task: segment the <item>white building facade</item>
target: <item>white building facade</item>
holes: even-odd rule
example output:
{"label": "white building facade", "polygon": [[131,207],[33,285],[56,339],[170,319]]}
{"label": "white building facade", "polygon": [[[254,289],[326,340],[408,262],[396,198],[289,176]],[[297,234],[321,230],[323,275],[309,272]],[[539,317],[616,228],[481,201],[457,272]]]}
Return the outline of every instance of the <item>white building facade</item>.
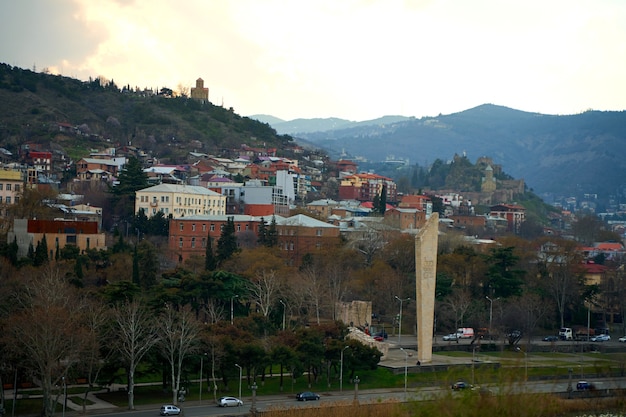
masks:
{"label": "white building facade", "polygon": [[161,211],[165,217],[179,218],[197,215],[226,215],[226,197],[220,194],[203,187],[197,186],[170,184],[160,184],[136,192],[135,211],[136,215],[142,210],[149,219]]}

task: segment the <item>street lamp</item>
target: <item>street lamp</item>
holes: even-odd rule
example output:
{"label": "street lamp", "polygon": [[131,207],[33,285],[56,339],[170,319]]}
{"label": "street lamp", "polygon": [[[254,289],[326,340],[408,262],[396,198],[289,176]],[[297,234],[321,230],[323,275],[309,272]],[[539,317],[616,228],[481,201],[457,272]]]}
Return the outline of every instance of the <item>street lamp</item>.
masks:
{"label": "street lamp", "polygon": [[399,323],[398,338],[398,344],[400,344],[401,340],[402,322],[402,318],[403,302],[405,301],[409,301],[410,299],[411,298],[402,299],[397,296],[395,296],[395,300],[396,298],[400,303]]}
{"label": "street lamp", "polygon": [[283,308],[283,315],[282,328],[283,332],[285,330],[286,312],[286,306],[282,299],[281,301],[279,298],[279,302],[282,304]]}
{"label": "street lamp", "polygon": [[343,370],[343,365],[344,351],[347,349],[349,349],[349,346],[345,346],[341,351],[340,358],[340,392],[342,392],[342,388]]}
{"label": "street lamp", "polygon": [[242,368],[240,365],[236,364],[235,365],[238,369],[239,367],[239,393],[238,398],[241,399],[241,395],[242,377]]}
{"label": "street lamp", "polygon": [[67,387],[65,379],[65,375],[64,377],[63,375],[62,380],[64,391],[64,399],[62,409],[62,416],[65,417],[65,413],[67,400]]}
{"label": "street lamp", "polygon": [[[491,338],[492,321],[493,303],[494,300],[492,299],[488,296],[486,296],[486,299],[489,300],[490,304],[489,324],[489,335]],[[495,299],[496,301],[499,300],[499,297]]]}
{"label": "street lamp", "polygon": [[234,320],[234,306],[233,302],[234,298],[238,298],[239,296],[240,295],[235,295],[231,297],[231,301],[230,306],[231,307],[230,312],[231,325],[233,324]]}
{"label": "street lamp", "polygon": [[405,354],[404,381],[404,387],[405,399],[406,401],[407,385],[407,371],[408,353],[402,348],[399,349]]}
{"label": "street lamp", "polygon": [[355,385],[354,400],[355,403],[358,403],[358,385],[360,382],[360,380],[358,376],[355,376],[355,377],[353,381]]}

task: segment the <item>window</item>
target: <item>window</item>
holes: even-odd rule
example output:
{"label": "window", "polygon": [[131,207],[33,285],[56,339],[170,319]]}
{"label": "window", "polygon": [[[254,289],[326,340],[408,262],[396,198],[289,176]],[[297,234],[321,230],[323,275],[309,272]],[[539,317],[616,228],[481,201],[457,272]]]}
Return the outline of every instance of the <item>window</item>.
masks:
{"label": "window", "polygon": [[202,231],[206,231],[206,224],[202,224]]}
{"label": "window", "polygon": [[213,224],[210,225],[210,230],[211,232],[215,231],[215,225]]}
{"label": "window", "polygon": [[20,185],[18,184],[16,184],[14,188],[16,192],[19,192],[20,190]]}
{"label": "window", "polygon": [[153,203],[157,203],[157,197],[155,196],[153,196]]}
{"label": "window", "polygon": [[184,229],[184,224],[182,223],[180,223],[180,231],[183,231]]}
{"label": "window", "polygon": [[15,204],[19,204],[19,199],[20,199],[17,195],[15,198]]}
{"label": "window", "polygon": [[241,231],[241,225],[239,224],[237,224],[237,230],[238,232]]}
{"label": "window", "polygon": [[6,189],[7,191],[11,191],[11,184],[6,184]]}
{"label": "window", "polygon": [[317,229],[316,232],[316,236],[322,236],[322,231],[321,229]]}
{"label": "window", "polygon": [[207,240],[206,238],[202,238],[202,248],[206,248],[206,244]]}
{"label": "window", "polygon": [[196,225],[194,224],[192,224],[192,231],[195,231],[196,229]]}
{"label": "window", "polygon": [[179,239],[179,248],[182,248],[183,246],[183,239],[181,236]]}
{"label": "window", "polygon": [[4,184],[0,183],[0,191],[4,190],[3,189],[3,185]]}
{"label": "window", "polygon": [[191,239],[191,248],[195,248],[195,243],[196,239],[197,238],[193,237]]}
{"label": "window", "polygon": [[6,197],[6,202],[7,204],[11,204],[11,197],[9,196]]}

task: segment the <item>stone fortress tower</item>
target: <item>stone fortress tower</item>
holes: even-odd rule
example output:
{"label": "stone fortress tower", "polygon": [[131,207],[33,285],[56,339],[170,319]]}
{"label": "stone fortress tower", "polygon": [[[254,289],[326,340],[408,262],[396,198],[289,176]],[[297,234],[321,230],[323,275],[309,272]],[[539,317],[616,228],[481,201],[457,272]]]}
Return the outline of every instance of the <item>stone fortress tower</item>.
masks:
{"label": "stone fortress tower", "polygon": [[204,82],[202,78],[198,78],[196,81],[196,86],[191,88],[190,94],[191,98],[205,102],[208,102],[208,99],[209,89],[204,87]]}

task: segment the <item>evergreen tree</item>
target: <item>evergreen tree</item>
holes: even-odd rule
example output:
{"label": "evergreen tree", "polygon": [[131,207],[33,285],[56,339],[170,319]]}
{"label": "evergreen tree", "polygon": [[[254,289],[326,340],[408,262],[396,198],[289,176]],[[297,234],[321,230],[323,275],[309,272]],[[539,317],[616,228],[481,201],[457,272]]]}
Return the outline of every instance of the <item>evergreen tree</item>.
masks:
{"label": "evergreen tree", "polygon": [[521,295],[522,290],[524,271],[514,268],[519,260],[518,256],[514,254],[514,247],[505,247],[501,248],[492,249],[486,259],[489,266],[486,274],[488,279],[487,288],[491,296],[507,298],[506,297]]}
{"label": "evergreen tree", "polygon": [[234,217],[228,217],[227,221],[224,225],[218,242],[217,249],[217,256],[218,264],[222,263],[226,260],[231,258],[233,254],[238,251],[237,238],[235,232]]}
{"label": "evergreen tree", "polygon": [[258,230],[258,238],[257,242],[259,245],[266,246],[268,230],[267,232],[267,226],[266,226],[264,217],[261,217]]}
{"label": "evergreen tree", "polygon": [[386,208],[387,202],[386,204],[387,198],[387,188],[386,184],[383,184],[379,201],[378,213],[382,215],[384,215]]}
{"label": "evergreen tree", "polygon": [[278,233],[276,225],[276,219],[274,215],[273,214],[270,224],[269,228],[267,230],[267,234],[266,241],[265,245],[268,247],[274,247],[278,245]]}
{"label": "evergreen tree", "polygon": [[29,245],[28,249],[27,258],[32,261],[34,261],[35,257],[35,251],[32,242],[30,242]]}
{"label": "evergreen tree", "polygon": [[135,192],[142,189],[147,188],[149,184],[147,174],[143,172],[143,169],[140,162],[137,158],[131,157],[127,162],[124,168],[120,173],[118,177],[119,183],[110,190],[114,196],[113,200],[115,213],[123,219],[128,219],[132,216],[134,212]]}
{"label": "evergreen tree", "polygon": [[15,236],[13,241],[9,246],[8,244],[7,253],[7,257],[13,266],[17,265],[18,258],[19,246],[18,247],[16,236]]}
{"label": "evergreen tree", "polygon": [[45,235],[44,235],[41,241],[37,243],[36,249],[34,254],[33,265],[36,266],[40,266],[48,262],[48,252],[47,243]]}
{"label": "evergreen tree", "polygon": [[139,267],[138,258],[137,244],[136,244],[133,252],[132,273],[132,282],[139,287],[140,287]]}
{"label": "evergreen tree", "polygon": [[208,233],[207,237],[207,241],[205,253],[205,270],[208,271],[214,271],[217,267],[217,262],[212,246],[212,239]]}

